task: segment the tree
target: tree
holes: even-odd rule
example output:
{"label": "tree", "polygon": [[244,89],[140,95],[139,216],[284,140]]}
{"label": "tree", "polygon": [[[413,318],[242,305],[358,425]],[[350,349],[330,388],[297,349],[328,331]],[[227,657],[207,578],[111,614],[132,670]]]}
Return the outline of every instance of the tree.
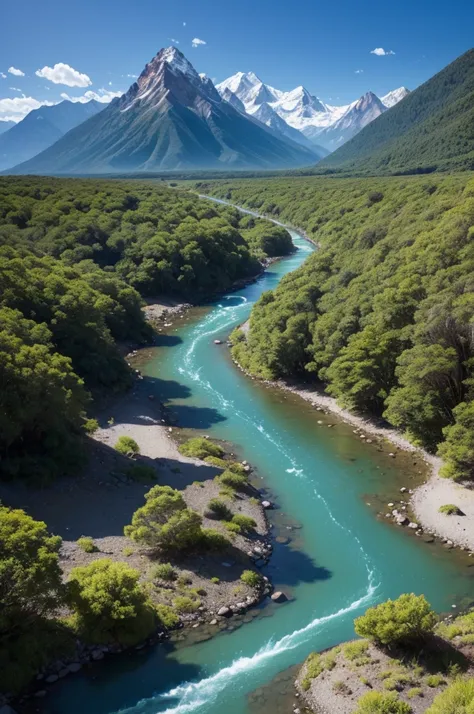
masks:
{"label": "tree", "polygon": [[443,430],[446,441],[439,446],[438,453],[446,462],[441,470],[440,475],[458,480],[465,478],[474,479],[474,401],[461,403],[452,411],[456,422]]}
{"label": "tree", "polygon": [[172,549],[181,550],[199,543],[202,537],[202,531],[201,527],[202,519],[197,513],[187,508],[182,493],[168,486],[155,486],[145,495],[146,503],[133,514],[131,525],[125,527],[124,533],[133,540],[154,549]]}
{"label": "tree", "polygon": [[139,583],[139,572],[123,562],[114,562],[108,559],[99,559],[83,567],[77,567],[72,570],[67,584],[68,602],[74,613],[74,623],[80,635],[89,641],[101,643],[108,642],[116,642],[127,645],[132,645],[146,638],[154,629],[156,622],[156,615],[145,593]]}
{"label": "tree", "polygon": [[474,679],[462,680],[462,679],[452,683],[446,690],[437,695],[434,700],[432,705],[427,709],[426,714],[472,714],[474,711]]}
{"label": "tree", "polygon": [[390,647],[400,645],[409,645],[420,641],[432,633],[437,620],[436,616],[426,599],[423,595],[417,596],[413,594],[403,594],[396,600],[389,600],[377,606],[368,609],[365,614],[355,620],[355,630],[358,635],[368,638],[377,644]]}
{"label": "tree", "polygon": [[61,573],[58,556],[62,538],[50,535],[44,522],[34,520],[23,511],[0,506],[0,642],[5,639],[17,636],[19,631],[27,629],[35,619],[51,616],[62,602],[63,592]]}

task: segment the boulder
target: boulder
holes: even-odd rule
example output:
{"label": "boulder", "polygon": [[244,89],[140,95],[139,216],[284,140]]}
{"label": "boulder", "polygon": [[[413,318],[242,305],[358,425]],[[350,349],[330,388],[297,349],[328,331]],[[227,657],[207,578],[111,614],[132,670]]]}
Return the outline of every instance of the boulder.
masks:
{"label": "boulder", "polygon": [[264,500],[261,503],[262,507],[265,509],[270,509],[272,508],[272,504],[270,501]]}
{"label": "boulder", "polygon": [[[45,678],[46,683],[51,684],[56,682],[57,680],[58,682],[59,676],[56,674],[52,674]],[[0,713],[1,714],[1,711]]]}
{"label": "boulder", "polygon": [[217,614],[222,617],[226,617],[227,618],[232,616],[232,611],[229,607],[225,606],[223,606],[218,610]]}
{"label": "boulder", "polygon": [[284,593],[280,591],[275,591],[271,596],[272,601],[279,603],[287,601],[287,597]]}
{"label": "boulder", "polygon": [[408,527],[414,530],[416,530],[420,527],[419,526],[418,524],[414,522],[410,522],[408,525]]}
{"label": "boulder", "polygon": [[79,662],[75,662],[70,664],[69,663],[68,668],[70,673],[75,673],[79,671],[82,667],[82,666]]}
{"label": "boulder", "polygon": [[215,345],[221,345],[222,343],[222,341],[218,339],[215,339],[214,342]]}
{"label": "boulder", "polygon": [[401,514],[399,512],[399,514],[395,516],[395,518],[397,525],[403,526],[408,524],[409,520],[406,516],[407,515]]}

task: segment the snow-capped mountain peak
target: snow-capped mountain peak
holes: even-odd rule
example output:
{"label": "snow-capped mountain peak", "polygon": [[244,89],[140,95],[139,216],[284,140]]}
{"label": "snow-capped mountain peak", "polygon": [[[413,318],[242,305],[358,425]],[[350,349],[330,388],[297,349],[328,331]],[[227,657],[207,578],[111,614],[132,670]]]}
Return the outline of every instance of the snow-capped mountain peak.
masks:
{"label": "snow-capped mountain peak", "polygon": [[175,46],[169,46],[171,47],[165,48],[158,53],[151,64],[158,60],[166,63],[173,72],[187,75],[195,79],[199,77],[196,71],[189,61],[185,57]]}
{"label": "snow-capped mountain peak", "polygon": [[406,97],[410,92],[406,87],[403,86],[399,88],[391,91],[380,99],[386,108],[390,108]]}

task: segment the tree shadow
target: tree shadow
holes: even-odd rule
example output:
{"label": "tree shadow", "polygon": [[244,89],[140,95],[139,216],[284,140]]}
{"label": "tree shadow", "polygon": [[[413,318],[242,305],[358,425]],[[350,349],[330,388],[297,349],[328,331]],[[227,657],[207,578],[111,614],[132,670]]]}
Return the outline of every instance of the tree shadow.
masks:
{"label": "tree shadow", "polygon": [[173,347],[182,344],[183,340],[179,336],[159,333],[155,333],[154,342],[154,346],[159,347]]}
{"label": "tree shadow", "polygon": [[313,583],[319,581],[326,581],[332,577],[332,571],[324,566],[319,565],[309,556],[303,551],[290,546],[275,543],[272,557],[268,564],[265,568],[265,572],[272,581],[284,586],[293,587],[302,583]]}

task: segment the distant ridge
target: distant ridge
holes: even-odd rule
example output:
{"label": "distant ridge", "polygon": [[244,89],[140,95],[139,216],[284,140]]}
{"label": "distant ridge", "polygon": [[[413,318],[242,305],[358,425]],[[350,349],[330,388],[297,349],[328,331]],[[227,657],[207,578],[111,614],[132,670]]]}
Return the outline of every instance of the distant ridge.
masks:
{"label": "distant ridge", "polygon": [[335,169],[370,174],[409,173],[456,169],[474,169],[474,49],[471,49],[407,96],[399,103],[367,126],[356,136],[324,160],[317,169]]}

